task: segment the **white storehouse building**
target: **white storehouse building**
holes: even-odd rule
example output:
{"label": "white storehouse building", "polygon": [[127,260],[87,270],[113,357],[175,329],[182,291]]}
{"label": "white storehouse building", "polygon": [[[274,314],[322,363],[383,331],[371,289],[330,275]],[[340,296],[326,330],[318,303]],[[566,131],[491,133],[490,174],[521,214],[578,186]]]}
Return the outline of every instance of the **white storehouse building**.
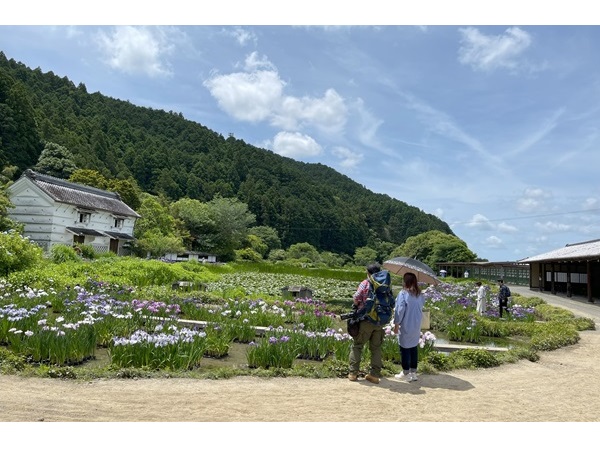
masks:
{"label": "white storehouse building", "polygon": [[51,176],[41,174],[27,169],[20,178],[9,187],[9,197],[14,206],[9,211],[9,218],[24,224],[24,234],[48,252],[53,245],[60,244],[71,245],[86,244],[91,245],[96,251],[101,253],[110,251],[119,255],[125,255],[129,253],[125,244],[134,240],[133,231],[136,219],[142,217],[122,201],[119,194],[71,182]]}

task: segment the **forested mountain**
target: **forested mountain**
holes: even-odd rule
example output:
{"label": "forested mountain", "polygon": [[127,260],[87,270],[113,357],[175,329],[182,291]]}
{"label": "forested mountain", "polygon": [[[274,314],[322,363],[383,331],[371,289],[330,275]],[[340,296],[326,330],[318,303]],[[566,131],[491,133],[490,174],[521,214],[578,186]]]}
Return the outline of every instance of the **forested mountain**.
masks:
{"label": "forested mountain", "polygon": [[76,86],[68,78],[30,68],[0,53],[0,166],[11,164],[19,167],[18,174],[36,164],[45,141],[60,144],[72,152],[79,168],[96,170],[109,178],[135,179],[143,191],[154,194],[162,194],[172,201],[185,197],[209,202],[217,193],[224,197],[235,197],[247,204],[251,212],[256,215],[257,225],[267,225],[277,230],[285,247],[294,243],[307,242],[321,250],[352,255],[357,247],[365,246],[370,239],[378,239],[399,245],[409,237],[432,230],[453,234],[449,226],[438,218],[386,195],[374,193],[347,177],[324,165],[302,163],[253,146],[231,136],[226,138],[202,125],[185,119],[181,114],[138,106],[97,93],[90,94],[83,83]]}

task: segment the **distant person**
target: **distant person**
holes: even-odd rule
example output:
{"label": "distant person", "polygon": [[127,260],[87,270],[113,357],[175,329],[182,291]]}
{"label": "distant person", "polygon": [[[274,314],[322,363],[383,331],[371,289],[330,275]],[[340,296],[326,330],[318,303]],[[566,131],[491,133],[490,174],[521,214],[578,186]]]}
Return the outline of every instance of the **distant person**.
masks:
{"label": "distant person", "polygon": [[477,293],[477,301],[476,310],[479,315],[483,315],[487,309],[487,287],[483,285],[479,280],[475,283],[478,288]]}
{"label": "distant person", "polygon": [[502,318],[503,313],[503,309],[508,309],[508,300],[511,295],[510,289],[504,284],[503,279],[497,280],[499,287],[498,297],[499,307],[499,317]]}
{"label": "distant person", "polygon": [[464,278],[468,278],[469,277],[469,273],[467,269],[464,273]]}
{"label": "distant person", "polygon": [[402,372],[395,375],[395,379],[405,380],[410,382],[418,380],[417,374],[418,358],[418,347],[421,336],[421,331],[422,311],[425,303],[425,299],[418,285],[417,276],[413,273],[409,272],[404,274],[403,279],[403,290],[397,295],[394,317],[394,333],[398,335],[398,340],[401,360]]}
{"label": "distant person", "polygon": [[[380,380],[382,365],[382,345],[385,332],[383,326],[374,324],[368,320],[361,320],[358,336],[354,336],[349,359],[349,369],[348,380],[357,382],[364,345],[368,342],[370,351],[370,372],[364,377],[367,381],[378,384]],[[367,278],[360,283],[353,297],[353,308],[359,311],[364,307],[371,290],[371,283],[369,278],[381,270],[380,266],[375,263],[367,266]]]}

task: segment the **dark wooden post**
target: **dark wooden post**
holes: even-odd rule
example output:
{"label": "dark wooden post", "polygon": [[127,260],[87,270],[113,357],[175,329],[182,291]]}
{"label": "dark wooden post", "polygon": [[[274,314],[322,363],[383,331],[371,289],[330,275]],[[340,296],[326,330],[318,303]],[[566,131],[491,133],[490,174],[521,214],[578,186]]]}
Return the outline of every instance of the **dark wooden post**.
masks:
{"label": "dark wooden post", "polygon": [[589,260],[588,260],[586,264],[587,264],[587,290],[588,302],[594,302],[592,298],[592,294],[591,273],[591,264]]}

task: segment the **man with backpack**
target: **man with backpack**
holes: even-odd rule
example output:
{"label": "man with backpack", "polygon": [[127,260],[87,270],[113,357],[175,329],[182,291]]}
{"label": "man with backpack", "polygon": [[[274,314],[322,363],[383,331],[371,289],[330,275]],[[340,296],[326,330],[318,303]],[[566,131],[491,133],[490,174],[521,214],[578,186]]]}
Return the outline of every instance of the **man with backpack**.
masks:
{"label": "man with backpack", "polygon": [[503,310],[508,308],[508,300],[511,295],[510,289],[504,284],[503,279],[497,280],[499,287],[498,297],[499,307],[499,317],[502,318]]}
{"label": "man with backpack", "polygon": [[384,328],[392,316],[394,302],[395,300],[391,288],[391,278],[389,272],[382,270],[377,263],[367,266],[367,278],[360,283],[353,297],[353,306],[357,311],[357,315],[361,317],[359,331],[353,339],[349,360],[349,369],[348,380],[357,382],[364,345],[368,342],[371,355],[369,374],[365,375],[366,380],[372,383],[379,384],[382,366],[382,345],[385,333]]}

